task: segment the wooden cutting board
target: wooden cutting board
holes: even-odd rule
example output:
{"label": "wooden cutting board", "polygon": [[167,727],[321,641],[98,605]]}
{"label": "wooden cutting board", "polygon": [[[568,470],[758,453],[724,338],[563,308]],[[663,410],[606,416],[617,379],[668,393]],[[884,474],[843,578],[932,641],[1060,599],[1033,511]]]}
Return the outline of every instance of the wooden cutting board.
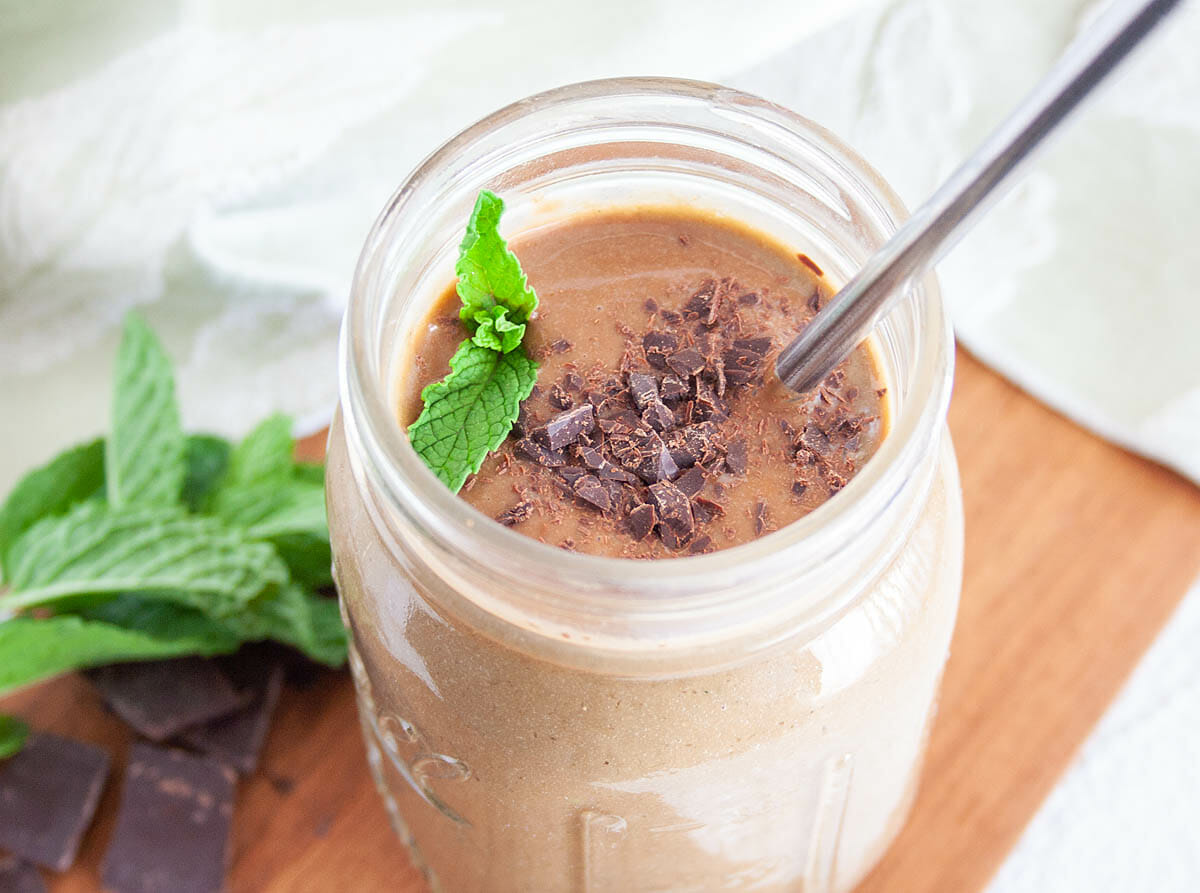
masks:
{"label": "wooden cutting board", "polygon": [[[909,825],[859,893],[969,893],[983,888],[1200,569],[1200,490],[1160,467],[1121,451],[1076,427],[961,352],[950,421],[961,467],[967,524],[964,595],[922,787]],[[243,783],[236,814],[232,891],[334,891],[420,893],[424,886],[391,831],[367,773],[349,679],[342,673],[325,673],[303,688],[285,692],[258,775]],[[87,683],[70,676],[8,698],[0,707],[27,718],[34,726],[98,742],[122,765],[129,738],[121,723],[103,712]],[[97,890],[98,868],[113,822],[122,780],[112,779],[76,867],[49,883],[54,892]],[[320,437],[305,446],[320,451]]]}

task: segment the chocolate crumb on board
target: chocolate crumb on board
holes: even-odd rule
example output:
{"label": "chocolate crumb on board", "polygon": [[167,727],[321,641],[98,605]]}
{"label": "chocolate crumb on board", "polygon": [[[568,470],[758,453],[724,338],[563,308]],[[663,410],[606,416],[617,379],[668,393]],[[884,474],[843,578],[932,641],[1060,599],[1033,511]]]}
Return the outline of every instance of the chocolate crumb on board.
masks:
{"label": "chocolate crumb on board", "polygon": [[137,732],[152,740],[161,742],[173,737],[189,727],[232,713],[247,705],[249,697],[236,689],[214,662],[195,657],[111,665],[88,671],[87,676],[110,708]]}
{"label": "chocolate crumb on board", "polygon": [[45,884],[39,872],[33,865],[19,860],[12,856],[0,855],[0,890],[4,893],[46,893]]}
{"label": "chocolate crumb on board", "polygon": [[225,887],[224,881],[231,854],[230,837],[236,776],[232,769],[209,759],[137,741],[131,746],[117,823],[103,861],[102,878],[105,888],[115,893],[220,893]]}
{"label": "chocolate crumb on board", "polygon": [[29,735],[22,750],[0,763],[0,848],[18,858],[59,872],[66,871],[74,862],[84,835],[92,821],[109,772],[110,760],[106,752],[90,744],[46,733],[35,732]]}

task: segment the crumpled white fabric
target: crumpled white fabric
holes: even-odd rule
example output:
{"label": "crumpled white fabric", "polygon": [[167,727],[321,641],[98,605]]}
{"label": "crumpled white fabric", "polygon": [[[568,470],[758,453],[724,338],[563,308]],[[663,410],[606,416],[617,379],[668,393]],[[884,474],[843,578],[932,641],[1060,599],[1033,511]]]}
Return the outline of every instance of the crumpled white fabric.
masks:
{"label": "crumpled white fabric", "polygon": [[[335,336],[357,253],[375,213],[416,162],[452,132],[504,103],[550,86],[602,75],[659,74],[722,80],[790,106],[836,131],[878,167],[911,206],[921,201],[1036,80],[1095,9],[1087,0],[884,0],[839,4],[810,0],[615,0],[602,4],[324,0],[284,5],[269,0],[0,0],[0,490],[65,444],[105,428],[111,358],[120,316],[140,306],[176,356],[185,420],[192,427],[238,434],[271,409],[290,411],[309,428],[325,423],[335,399]],[[1200,3],[1185,6],[1074,123],[1008,200],[994,210],[939,268],[959,337],[977,355],[1040,398],[1100,434],[1200,479],[1200,305],[1194,278],[1200,214]],[[1199,869],[1183,835],[1199,825],[1195,699],[1182,695],[1200,675],[1196,638],[1197,588],[1002,871],[993,891],[1126,889],[1191,890]],[[1143,836],[1131,852],[1128,829]]]}

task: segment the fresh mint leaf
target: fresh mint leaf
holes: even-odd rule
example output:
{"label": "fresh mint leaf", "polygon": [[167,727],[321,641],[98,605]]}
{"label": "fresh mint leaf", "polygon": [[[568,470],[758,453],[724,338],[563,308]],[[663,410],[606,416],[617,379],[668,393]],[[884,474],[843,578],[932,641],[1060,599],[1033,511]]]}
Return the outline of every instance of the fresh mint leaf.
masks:
{"label": "fresh mint leaf", "polygon": [[293,460],[294,442],[292,435],[292,418],[283,414],[273,414],[262,421],[238,444],[230,458],[228,472],[221,484],[222,490],[250,485],[282,482],[292,476],[294,464]]}
{"label": "fresh mint leaf", "polygon": [[325,467],[323,463],[297,462],[293,468],[293,478],[296,480],[318,485],[324,488],[325,476]]}
{"label": "fresh mint leaf", "polygon": [[105,467],[108,503],[115,508],[136,505],[162,507],[175,505],[179,499],[186,471],[184,438],[174,392],[174,384],[170,361],[154,333],[140,316],[130,313],[126,318],[123,338],[117,355],[112,413],[112,431],[105,450]]}
{"label": "fresh mint leaf", "polygon": [[217,483],[224,475],[229,465],[232,446],[228,440],[214,435],[192,434],[187,437],[185,449],[186,472],[182,488],[182,500],[191,512],[198,512],[202,510]]}
{"label": "fresh mint leaf", "polygon": [[314,660],[332,666],[339,666],[345,662],[347,655],[346,635],[336,600],[313,592],[295,583],[266,589],[243,613],[228,621],[232,629],[245,640],[271,639],[290,645]]}
{"label": "fresh mint leaf", "polygon": [[331,556],[323,486],[294,477],[280,484],[249,486],[225,492],[215,507],[216,512],[230,524],[244,529],[248,537],[270,542],[288,567],[293,580],[317,588],[330,585],[332,581],[330,570]]}
{"label": "fresh mint leaf", "polygon": [[511,352],[519,346],[523,338],[526,328],[525,324],[515,324],[508,319],[509,309],[497,306],[487,311],[477,311],[474,316],[478,326],[472,339],[479,346],[505,353]]}
{"label": "fresh mint leaf", "polygon": [[61,453],[47,464],[29,473],[17,483],[0,509],[0,567],[8,574],[7,552],[21,534],[41,518],[66,512],[75,504],[90,498],[104,490],[104,440],[98,439],[88,443],[74,447]]}
{"label": "fresh mint leaf", "polygon": [[407,431],[412,445],[438,477],[455,493],[459,490],[468,475],[477,471],[489,452],[497,448],[507,436],[517,416],[520,404],[530,393],[536,380],[536,365],[521,349],[505,354],[479,346],[469,340],[463,343],[450,361],[451,373],[441,381],[430,384],[422,391],[423,411]]}
{"label": "fresh mint leaf", "polygon": [[65,672],[122,661],[145,660],[191,655],[213,655],[233,652],[240,645],[239,638],[232,632],[190,611],[193,621],[178,625],[173,633],[162,628],[153,631],[126,627],[70,615],[39,618],[18,617],[0,623],[0,654],[5,657],[0,663],[0,695]]}
{"label": "fresh mint leaf", "polygon": [[17,754],[23,747],[30,731],[28,725],[14,717],[0,714],[0,761]]}
{"label": "fresh mint leaf", "polygon": [[269,544],[253,542],[243,533],[212,518],[187,515],[179,509],[136,508],[116,510],[91,502],[81,504],[65,516],[44,519],[33,526],[15,543],[11,551],[11,592],[0,598],[0,608],[15,610],[49,606],[60,609],[95,603],[123,592],[135,592],[144,597],[186,604],[219,619],[237,613],[268,584],[286,582],[288,571]]}
{"label": "fresh mint leaf", "polygon": [[324,536],[311,533],[284,533],[272,537],[270,541],[277,553],[287,566],[293,582],[312,589],[324,589],[333,585],[331,549],[327,532]]}
{"label": "fresh mint leaf", "polygon": [[498,233],[499,221],[504,209],[504,201],[488,190],[479,194],[460,247],[460,255],[456,264],[457,290],[463,304],[459,316],[473,334],[479,324],[475,314],[489,311],[496,306],[508,309],[511,323],[518,324],[527,322],[537,305],[537,296],[531,288],[517,258]]}

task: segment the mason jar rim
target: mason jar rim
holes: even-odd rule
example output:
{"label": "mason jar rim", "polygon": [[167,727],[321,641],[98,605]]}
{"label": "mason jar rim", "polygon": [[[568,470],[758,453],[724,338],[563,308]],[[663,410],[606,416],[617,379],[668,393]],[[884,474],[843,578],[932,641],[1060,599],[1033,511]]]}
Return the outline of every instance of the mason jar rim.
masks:
{"label": "mason jar rim", "polygon": [[388,201],[372,228],[357,264],[342,332],[339,361],[341,401],[352,448],[360,450],[388,505],[402,512],[442,553],[482,570],[526,582],[526,599],[556,600],[555,608],[580,606],[657,614],[714,603],[734,581],[757,578],[767,566],[790,562],[797,577],[840,551],[895,501],[945,418],[952,378],[952,338],[935,279],[931,275],[916,285],[897,311],[913,312],[919,320],[912,389],[927,398],[904,400],[877,452],[836,497],[803,518],[748,543],[707,554],[657,560],[613,558],[568,551],[531,539],[486,517],[440,483],[411,447],[389,399],[386,377],[392,372],[377,354],[379,309],[372,302],[370,266],[392,237],[393,223],[412,208],[417,189],[447,167],[468,157],[481,142],[535,112],[602,100],[636,102],[640,97],[704,105],[716,117],[733,113],[761,123],[771,139],[809,153],[816,147],[891,233],[907,213],[890,186],[863,160],[829,131],[776,104],[720,85],[696,81],[661,78],[618,78],[584,82],[554,89],[513,103],[460,132],[427,157]]}

